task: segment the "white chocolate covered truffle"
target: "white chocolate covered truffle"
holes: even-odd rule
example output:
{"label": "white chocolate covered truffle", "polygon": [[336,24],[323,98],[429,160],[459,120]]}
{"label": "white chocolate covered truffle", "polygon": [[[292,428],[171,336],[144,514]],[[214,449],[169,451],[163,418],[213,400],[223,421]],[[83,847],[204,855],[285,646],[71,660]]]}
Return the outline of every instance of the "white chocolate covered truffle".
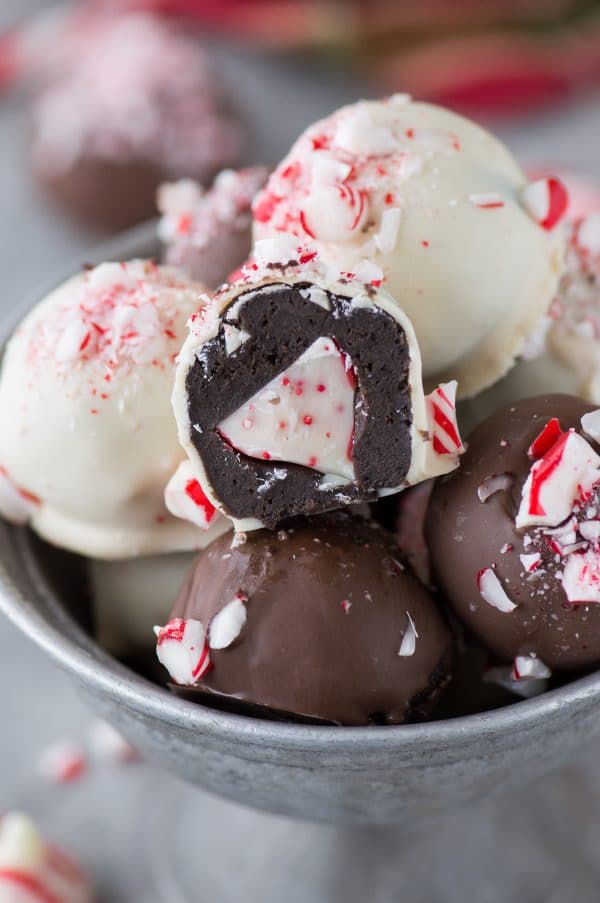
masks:
{"label": "white chocolate covered truffle", "polygon": [[431,105],[412,102],[403,94],[384,101],[355,103],[308,127],[277,168],[254,204],[255,239],[263,239],[284,231],[314,242],[323,260],[351,273],[365,258],[383,268],[385,287],[411,319],[421,348],[424,378],[437,381],[457,378],[463,398],[477,393],[507,372],[550,304],[559,277],[564,244],[559,223],[567,198],[559,182],[530,184],[507,149],[485,130],[456,114]]}
{"label": "white chocolate covered truffle", "polygon": [[195,549],[210,540],[218,516],[209,510],[202,530],[173,517],[165,506],[164,491],[168,480],[184,456],[179,444],[170,403],[176,356],[183,341],[187,318],[198,309],[201,287],[171,270],[146,261],[105,263],[71,279],[44,299],[21,324],[7,346],[0,383],[0,513],[13,522],[30,523],[34,530],[53,544],[93,557],[115,559],[166,551]]}

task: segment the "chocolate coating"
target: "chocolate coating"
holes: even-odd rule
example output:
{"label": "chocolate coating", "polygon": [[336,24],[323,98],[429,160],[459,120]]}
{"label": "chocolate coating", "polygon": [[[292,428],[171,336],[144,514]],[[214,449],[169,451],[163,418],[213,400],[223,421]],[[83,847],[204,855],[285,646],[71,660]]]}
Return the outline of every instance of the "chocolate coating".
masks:
{"label": "chocolate coating", "polygon": [[[236,316],[225,314],[216,337],[204,344],[186,379],[187,400],[191,430],[191,440],[204,465],[208,481],[227,514],[236,519],[255,518],[271,530],[289,516],[317,513],[376,498],[379,488],[401,486],[412,462],[412,413],[409,380],[410,352],[406,335],[400,323],[381,308],[352,306],[351,299],[328,291],[330,311],[304,298],[302,292],[310,283],[280,284],[252,290]],[[351,359],[357,379],[354,401],[354,431],[351,451],[356,479],[339,489],[318,488],[324,474],[302,465],[285,462],[287,477],[282,480],[273,479],[273,463],[245,456],[227,443],[216,426],[294,362],[320,337],[331,337]],[[233,354],[227,354],[223,328],[231,321],[250,336]],[[245,299],[243,293],[232,308]]]}
{"label": "chocolate coating", "polygon": [[[545,537],[533,528],[517,530],[515,522],[523,487],[532,464],[528,449],[547,423],[556,416],[563,430],[573,428],[582,435],[581,416],[596,408],[580,399],[565,395],[548,395],[528,399],[496,412],[477,428],[471,436],[459,470],[437,482],[433,492],[426,519],[426,532],[434,578],[464,624],[497,655],[506,660],[533,652],[551,669],[567,669],[588,666],[600,661],[600,606],[593,604],[569,605],[559,574],[565,562],[557,559]],[[478,589],[478,572],[492,566],[507,595],[517,607],[513,612],[503,612],[484,601]],[[494,474],[508,474],[512,479],[508,489],[497,491],[482,502],[477,489]],[[542,565],[533,573],[526,574],[519,555],[540,553]],[[589,504],[597,505],[597,491]],[[600,449],[586,436],[597,453]]]}
{"label": "chocolate coating", "polygon": [[[194,701],[233,707],[247,714],[265,713],[273,717],[326,722],[342,725],[395,724],[424,717],[449,679],[452,651],[451,634],[428,592],[397,561],[393,539],[379,527],[345,511],[312,518],[299,518],[277,533],[261,531],[248,534],[244,544],[232,544],[231,535],[221,537],[199,555],[170,616],[174,618],[191,618],[207,624],[238,592],[246,596],[247,620],[236,640],[227,649],[210,649],[212,666],[196,688],[170,687]],[[401,657],[398,652],[408,625],[407,610],[412,617],[418,634],[414,654]]]}

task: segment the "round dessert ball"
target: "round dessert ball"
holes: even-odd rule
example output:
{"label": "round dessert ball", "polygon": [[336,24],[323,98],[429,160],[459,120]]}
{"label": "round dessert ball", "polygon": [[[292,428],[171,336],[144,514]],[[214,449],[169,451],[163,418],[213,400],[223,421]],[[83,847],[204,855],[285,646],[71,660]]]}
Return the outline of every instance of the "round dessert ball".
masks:
{"label": "round dessert ball", "polygon": [[237,171],[225,170],[217,176],[211,189],[205,192],[200,184],[188,179],[162,185],[158,193],[158,206],[162,216],[159,226],[159,235],[164,245],[164,258],[167,263],[181,267],[189,276],[202,282],[210,289],[215,289],[246,262],[252,247],[252,229],[251,206],[253,199],[266,180],[268,172],[265,167],[254,167]]}
{"label": "round dessert ball", "polygon": [[483,643],[504,660],[513,660],[517,677],[547,678],[552,669],[576,668],[600,663],[600,412],[580,398],[564,395],[547,395],[520,401],[493,414],[473,432],[459,470],[435,483],[426,519],[426,533],[435,582],[451,603],[459,618]]}
{"label": "round dessert ball", "polygon": [[213,505],[234,522],[235,530],[273,529],[292,516],[315,514],[374,500],[454,469],[463,450],[456,419],[455,382],[441,386],[428,395],[424,395],[418,346],[411,323],[388,293],[365,281],[326,277],[315,269],[309,253],[309,262],[260,270],[235,282],[214,294],[204,317],[195,318],[179,355],[172,401],[182,446],[188,454],[190,470]]}
{"label": "round dessert ball", "polygon": [[425,717],[449,679],[452,653],[451,635],[427,590],[399,563],[392,538],[381,528],[347,511],[290,521],[285,530],[221,537],[200,554],[176,602],[167,627],[157,628],[157,655],[171,675],[171,689],[196,701],[234,708],[244,713],[345,725],[396,724]]}
{"label": "round dessert ball", "polygon": [[172,270],[138,259],[125,263],[104,263],[67,281],[35,307],[16,331],[6,349],[0,381],[0,513],[16,523],[29,523],[44,539],[72,551],[98,558],[125,558],[136,555],[199,548],[227,526],[180,470],[177,476],[189,489],[183,500],[197,511],[192,524],[171,515],[165,503],[165,490],[172,474],[184,458],[170,404],[176,357],[183,341],[188,318],[198,309],[201,287]]}
{"label": "round dessert ball", "polygon": [[558,224],[566,206],[566,194],[560,182],[550,179],[530,185],[513,157],[499,141],[471,121],[434,105],[412,102],[403,94],[381,101],[356,103],[307,128],[272,175],[254,203],[255,239],[264,239],[283,231],[314,242],[325,262],[350,272],[366,258],[384,270],[385,287],[412,320],[421,349],[425,377],[439,381],[456,378],[463,398],[476,393],[506,374],[550,304],[560,273],[564,242]]}
{"label": "round dessert ball", "polygon": [[218,170],[237,161],[241,143],[238,125],[224,107],[203,51],[194,42],[161,19],[140,13],[96,19],[83,33],[79,42],[72,41],[62,63],[55,63],[42,87],[37,90],[30,112],[31,152],[33,172],[49,196],[68,212],[91,225],[114,230],[129,226],[155,215],[155,192],[162,181],[186,176],[207,183]]}

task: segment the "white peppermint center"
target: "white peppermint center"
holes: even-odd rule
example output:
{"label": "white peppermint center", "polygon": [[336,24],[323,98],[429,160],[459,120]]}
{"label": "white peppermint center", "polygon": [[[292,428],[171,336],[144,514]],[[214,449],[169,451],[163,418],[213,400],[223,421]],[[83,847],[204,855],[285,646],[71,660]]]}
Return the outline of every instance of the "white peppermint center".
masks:
{"label": "white peppermint center", "polygon": [[352,442],[354,427],[354,398],[356,377],[349,357],[340,350],[331,338],[323,337],[316,340],[293,365],[273,379],[235,412],[219,424],[218,431],[235,449],[252,458],[281,461],[298,464],[348,480],[353,480]]}

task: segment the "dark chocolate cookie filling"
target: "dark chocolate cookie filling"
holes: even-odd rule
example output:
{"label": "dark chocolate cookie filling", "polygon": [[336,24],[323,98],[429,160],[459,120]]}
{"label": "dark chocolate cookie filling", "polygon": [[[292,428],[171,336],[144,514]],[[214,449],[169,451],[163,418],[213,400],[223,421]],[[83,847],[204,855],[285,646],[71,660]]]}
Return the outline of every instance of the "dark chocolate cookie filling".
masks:
{"label": "dark chocolate cookie filling", "polygon": [[[331,310],[327,310],[302,296],[309,283],[268,285],[239,296],[224,314],[216,337],[201,347],[186,380],[192,441],[202,460],[210,486],[228,514],[237,519],[253,517],[271,529],[287,517],[330,510],[349,503],[375,499],[380,488],[401,486],[410,468],[412,411],[409,378],[410,350],[402,325],[382,308],[355,305],[350,298],[327,292]],[[294,362],[320,337],[330,337],[351,360],[356,376],[352,454],[356,480],[338,489],[318,488],[324,474],[298,464],[257,460],[241,453],[223,439],[216,426]],[[224,329],[227,323],[250,335],[231,355],[226,352]],[[274,465],[287,471],[285,479],[274,479]]]}

